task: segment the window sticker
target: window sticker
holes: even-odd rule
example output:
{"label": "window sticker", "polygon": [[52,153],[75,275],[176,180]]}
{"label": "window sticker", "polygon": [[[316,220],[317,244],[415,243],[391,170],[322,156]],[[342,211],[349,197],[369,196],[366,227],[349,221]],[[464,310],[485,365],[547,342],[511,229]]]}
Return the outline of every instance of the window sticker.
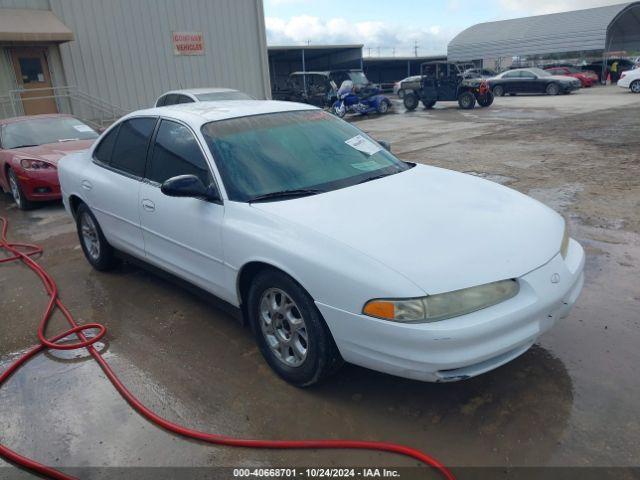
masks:
{"label": "window sticker", "polygon": [[92,128],[86,125],[73,125],[73,128],[80,132],[92,132],[93,130]]}
{"label": "window sticker", "polygon": [[351,167],[365,172],[374,171],[380,169],[382,166],[375,161],[373,160],[369,160],[371,161],[361,163],[351,164]]}
{"label": "window sticker", "polygon": [[345,141],[345,143],[355,149],[364,153],[368,155],[372,155],[376,153],[381,150],[381,147],[373,142],[366,138],[361,135],[357,135]]}

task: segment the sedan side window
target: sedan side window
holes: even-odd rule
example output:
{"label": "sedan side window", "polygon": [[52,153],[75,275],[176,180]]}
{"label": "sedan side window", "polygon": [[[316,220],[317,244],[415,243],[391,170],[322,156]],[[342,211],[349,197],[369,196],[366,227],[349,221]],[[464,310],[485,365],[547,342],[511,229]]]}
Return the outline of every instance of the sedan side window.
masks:
{"label": "sedan side window", "polygon": [[157,120],[156,118],[135,118],[123,122],[120,126],[118,136],[113,151],[111,166],[126,173],[139,177],[143,177],[145,167],[148,144]]}
{"label": "sedan side window", "polygon": [[205,186],[211,183],[211,178],[206,160],[196,139],[190,129],[179,123],[163,119],[158,130],[147,175],[148,179],[161,184],[168,179],[180,175],[194,174],[202,181]]}
{"label": "sedan side window", "polygon": [[100,142],[95,149],[93,155],[95,159],[102,163],[106,164],[110,164],[113,150],[118,133],[119,129],[119,126],[115,126],[112,130],[107,133],[106,135]]}
{"label": "sedan side window", "polygon": [[194,103],[194,100],[189,97],[185,95],[179,95],[177,101],[177,103],[181,104],[188,103]]}

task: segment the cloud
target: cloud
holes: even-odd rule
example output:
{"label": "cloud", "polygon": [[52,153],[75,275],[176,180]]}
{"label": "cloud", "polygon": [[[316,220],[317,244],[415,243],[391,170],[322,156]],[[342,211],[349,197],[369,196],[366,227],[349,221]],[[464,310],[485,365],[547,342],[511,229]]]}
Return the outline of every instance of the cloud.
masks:
{"label": "cloud", "polygon": [[366,56],[370,47],[372,55],[392,55],[395,48],[395,55],[406,55],[413,54],[414,44],[418,43],[418,53],[422,55],[446,53],[446,46],[449,40],[457,33],[437,25],[427,26],[404,26],[391,25],[387,22],[376,21],[351,22],[341,17],[332,18],[327,20],[308,15],[298,15],[285,20],[278,17],[265,17],[267,40],[270,45],[297,44],[364,44]]}
{"label": "cloud", "polygon": [[624,0],[537,0],[533,2],[529,0],[499,0],[500,6],[510,12],[517,12],[523,15],[556,13],[561,12],[596,7],[621,3]]}

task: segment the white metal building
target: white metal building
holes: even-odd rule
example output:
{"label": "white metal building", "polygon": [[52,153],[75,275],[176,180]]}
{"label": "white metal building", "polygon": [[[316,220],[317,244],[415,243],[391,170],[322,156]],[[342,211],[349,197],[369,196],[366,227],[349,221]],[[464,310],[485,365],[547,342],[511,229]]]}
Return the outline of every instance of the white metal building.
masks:
{"label": "white metal building", "polygon": [[244,91],[258,98],[269,98],[270,89],[263,7],[262,0],[0,0],[0,116],[54,112],[71,112],[88,120],[103,123],[127,111],[151,105],[163,91],[180,88],[211,87],[229,87]]}

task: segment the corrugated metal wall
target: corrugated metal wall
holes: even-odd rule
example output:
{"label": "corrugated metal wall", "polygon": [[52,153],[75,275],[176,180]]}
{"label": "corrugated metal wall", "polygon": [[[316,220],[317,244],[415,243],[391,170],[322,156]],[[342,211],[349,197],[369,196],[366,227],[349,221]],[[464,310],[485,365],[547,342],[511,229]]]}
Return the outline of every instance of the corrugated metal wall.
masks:
{"label": "corrugated metal wall", "polygon": [[[262,0],[50,0],[51,10],[74,32],[75,41],[59,45],[67,83],[91,95],[128,110],[150,106],[162,92],[177,88],[204,87],[230,87],[242,90],[259,98],[266,98],[270,94]],[[205,56],[175,56],[173,50],[172,31],[204,32]],[[14,0],[23,6],[36,0]]]}

